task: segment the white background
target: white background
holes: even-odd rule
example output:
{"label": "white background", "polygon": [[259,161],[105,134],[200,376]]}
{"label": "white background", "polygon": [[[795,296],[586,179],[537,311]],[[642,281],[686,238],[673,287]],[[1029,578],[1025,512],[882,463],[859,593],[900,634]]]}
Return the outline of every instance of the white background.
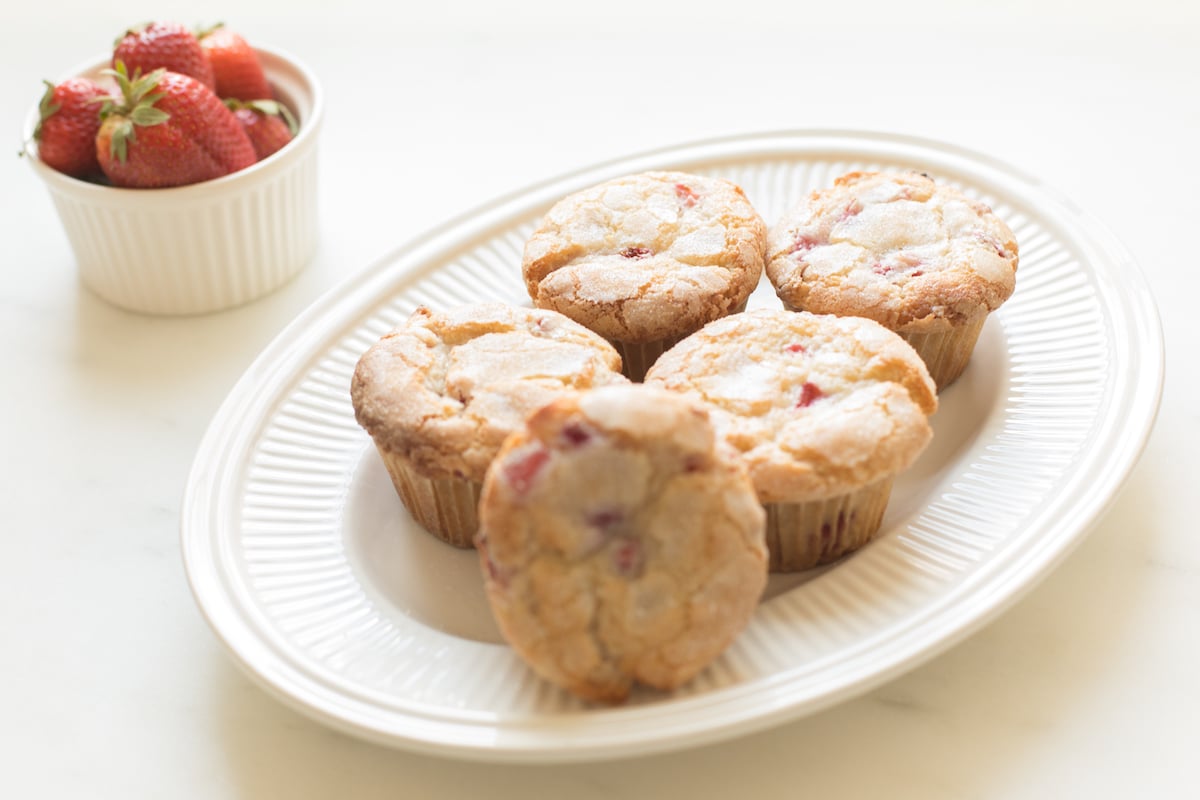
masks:
{"label": "white background", "polygon": [[[318,74],[327,93],[327,118],[321,144],[321,244],[310,268],[280,292],[245,308],[204,317],[163,320],[116,311],[82,288],[48,194],[21,158],[0,158],[4,260],[0,305],[3,390],[0,397],[0,795],[16,798],[635,797],[1200,797],[1200,622],[1200,534],[1193,511],[1200,436],[1197,368],[1197,142],[1200,138],[1200,5],[1189,1],[978,4],[865,0],[834,9],[796,3],[617,0],[580,7],[560,2],[424,4],[247,0],[236,3],[29,4],[0,31],[0,95],[11,154],[42,83],[102,54],[126,25],[154,18],[199,23],[223,19],[252,40],[297,54]],[[960,645],[884,687],[820,714],[734,741],[676,754],[588,765],[547,767],[476,765],[391,751],[334,733],[279,704],[240,673],[201,618],[186,586],[178,545],[179,498],[199,439],[224,396],[261,348],[320,293],[436,223],[537,180],[626,153],[717,135],[800,127],[859,128],[934,137],[992,155],[1044,180],[1113,228],[1145,270],[1160,305],[1167,345],[1167,378],[1161,414],[1142,461],[1107,515],[1066,563],[995,622]]]}

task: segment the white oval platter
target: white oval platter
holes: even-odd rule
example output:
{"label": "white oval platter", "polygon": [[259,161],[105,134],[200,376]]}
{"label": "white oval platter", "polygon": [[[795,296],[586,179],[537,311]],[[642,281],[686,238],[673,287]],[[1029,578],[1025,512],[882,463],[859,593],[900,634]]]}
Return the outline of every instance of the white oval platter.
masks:
{"label": "white oval platter", "polygon": [[[1101,226],[1060,195],[1003,163],[947,144],[883,134],[843,131],[791,131],[703,141],[620,159],[540,184],[481,207],[411,242],[314,303],[261,354],[218,411],[198,451],[182,503],[182,548],[191,588],[205,617],[236,660],[271,693],[316,719],[366,739],[420,752],[491,761],[579,761],[658,752],[713,742],[790,720],[862,693],[931,658],[993,618],[1061,561],[1100,516],[1136,461],[1152,426],[1162,389],[1163,347],[1159,321],[1145,281],[1124,248]],[[442,307],[487,299],[527,305],[519,268],[523,244],[540,215],[559,197],[605,179],[648,169],[677,169],[736,180],[769,223],[808,192],[853,169],[915,168],[987,202],[1012,226],[1022,248],[1017,291],[989,320],[968,370],[941,398],[933,444],[898,482],[878,540],[833,566],[797,576],[775,578],[751,623],[725,654],[684,689],[668,694],[643,692],[619,708],[591,708],[535,677],[501,641],[484,600],[476,556],[435,542],[406,515],[366,434],[355,423],[347,386],[361,352],[420,304]],[[750,307],[779,305],[764,277]]]}

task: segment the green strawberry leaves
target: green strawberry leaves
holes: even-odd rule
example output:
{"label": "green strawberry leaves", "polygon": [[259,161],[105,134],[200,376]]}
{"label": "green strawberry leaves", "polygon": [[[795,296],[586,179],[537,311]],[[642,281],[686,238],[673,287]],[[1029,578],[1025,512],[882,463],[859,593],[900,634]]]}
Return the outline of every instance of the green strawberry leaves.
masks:
{"label": "green strawberry leaves", "polygon": [[122,163],[127,160],[128,142],[136,140],[136,129],[132,121],[126,118],[117,122],[113,130],[110,145],[110,154]]}
{"label": "green strawberry leaves", "polygon": [[223,102],[232,112],[243,108],[250,109],[262,115],[281,117],[287,125],[291,135],[295,136],[299,129],[298,121],[294,115],[287,106],[274,100],[266,99],[260,99],[245,101],[234,98],[226,98]]}
{"label": "green strawberry leaves", "polygon": [[170,118],[170,114],[154,107],[153,103],[162,97],[161,93],[146,97],[146,104],[140,104],[130,113],[129,118],[135,125],[144,126],[150,126],[164,123]]}
{"label": "green strawberry leaves", "polygon": [[197,26],[194,32],[197,39],[201,39],[226,26],[224,22],[218,22],[208,26]]}
{"label": "green strawberry leaves", "polygon": [[107,69],[102,73],[115,78],[124,103],[106,103],[101,112],[103,117],[118,116],[122,119],[113,126],[110,147],[110,155],[122,162],[126,161],[129,142],[136,141],[136,130],[138,126],[147,127],[164,123],[170,119],[170,114],[154,106],[163,96],[163,92],[155,92],[166,69],[157,69],[145,75],[137,74],[131,79],[123,62],[117,60],[116,69]]}
{"label": "green strawberry leaves", "polygon": [[39,103],[39,120],[33,132],[33,140],[40,141],[43,124],[46,120],[61,109],[61,103],[53,103],[53,96],[55,89],[55,85],[48,80],[43,80],[47,88]]}

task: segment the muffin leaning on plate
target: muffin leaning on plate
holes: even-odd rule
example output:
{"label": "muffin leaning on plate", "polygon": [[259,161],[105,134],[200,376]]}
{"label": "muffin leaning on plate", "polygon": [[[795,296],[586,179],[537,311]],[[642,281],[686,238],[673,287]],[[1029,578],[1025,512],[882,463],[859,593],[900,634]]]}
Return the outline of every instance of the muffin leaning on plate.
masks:
{"label": "muffin leaning on plate", "polygon": [[806,201],[779,221],[769,236],[767,275],[787,309],[871,318],[903,336],[920,354],[940,390],[950,385],[965,369],[986,318],[1014,292],[1019,247],[1010,228],[985,205],[918,172],[853,172],[838,178],[831,188],[813,192]]}
{"label": "muffin leaning on plate", "polygon": [[410,318],[371,347],[358,361],[350,389],[357,421],[372,437],[399,495],[415,519],[434,535],[455,546],[470,547],[477,528],[477,502],[486,469],[506,437],[523,422],[528,413],[567,392],[614,383],[625,383],[616,351],[602,338],[555,312],[490,303],[465,306],[440,313],[421,306]]}
{"label": "muffin leaning on plate", "polygon": [[567,196],[552,207],[524,247],[523,276],[535,306],[557,310],[608,339],[621,352],[627,376],[638,382],[654,359],[677,340],[717,318],[742,309],[762,274],[767,226],[737,185],[725,180],[675,172],[649,172],[615,179]]}
{"label": "muffin leaning on plate", "polygon": [[714,321],[664,354],[646,376],[647,384],[682,393],[706,404],[721,438],[742,456],[767,515],[767,538],[772,572],[798,571],[829,562],[866,544],[879,528],[895,476],[908,467],[926,447],[933,434],[926,418],[937,409],[936,389],[920,357],[897,335],[868,319],[776,310],[756,310]]}
{"label": "muffin leaning on plate", "polygon": [[505,636],[516,652],[540,675],[591,701],[620,702],[637,683],[668,691],[690,680],[728,646],[752,615],[767,581],[764,515],[743,466],[718,444],[706,410],[683,397],[642,385],[603,387],[558,399],[535,413],[506,443],[487,474],[480,508],[481,528],[477,542],[490,606]]}

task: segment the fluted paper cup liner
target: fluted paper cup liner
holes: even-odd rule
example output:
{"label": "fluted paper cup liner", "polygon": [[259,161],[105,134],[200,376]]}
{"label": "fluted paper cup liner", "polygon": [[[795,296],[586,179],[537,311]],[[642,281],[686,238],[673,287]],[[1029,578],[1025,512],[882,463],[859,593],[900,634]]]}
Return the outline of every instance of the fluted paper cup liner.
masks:
{"label": "fluted paper cup liner", "polygon": [[[272,292],[300,272],[313,255],[317,231],[317,142],[323,114],[322,92],[314,76],[294,59],[260,47],[258,53],[278,99],[294,111],[300,125],[296,138],[280,151],[246,169],[217,179],[187,186],[156,189],[132,189],[103,186],[64,175],[40,162],[31,136],[38,119],[36,107],[25,124],[29,160],[49,190],[75,256],[81,280],[99,296],[119,307],[150,314],[196,314],[238,306]],[[109,62],[105,59],[70,73],[96,79]]]}
{"label": "fluted paper cup liner", "polygon": [[478,503],[482,488],[481,483],[459,478],[433,479],[422,474],[403,456],[382,448],[378,449],[392,482],[403,503],[417,522],[433,535],[452,545],[462,548],[474,548],[473,539],[478,528]]}
{"label": "fluted paper cup liner", "polygon": [[948,331],[935,333],[899,333],[914,349],[925,363],[939,392],[947,387],[962,374],[972,354],[988,314],[983,313],[963,324]]}
{"label": "fluted paper cup liner", "polygon": [[890,496],[893,478],[888,477],[855,491],[823,500],[800,503],[766,503],[767,519],[766,537],[769,553],[769,567],[772,572],[796,572],[830,562],[865,545],[878,531]]}
{"label": "fluted paper cup liner", "polygon": [[[917,353],[925,364],[939,392],[947,387],[962,374],[970,359],[988,314],[984,312],[961,325],[945,331],[930,333],[908,333],[896,331]],[[803,310],[784,301],[784,308],[793,311]]]}
{"label": "fluted paper cup liner", "polygon": [[[608,340],[622,357],[622,373],[633,382],[643,382],[645,375],[659,357],[677,343],[696,331],[692,330],[672,337],[644,343],[637,343],[614,340]],[[745,311],[748,301],[744,301],[730,313],[740,313]]]}

